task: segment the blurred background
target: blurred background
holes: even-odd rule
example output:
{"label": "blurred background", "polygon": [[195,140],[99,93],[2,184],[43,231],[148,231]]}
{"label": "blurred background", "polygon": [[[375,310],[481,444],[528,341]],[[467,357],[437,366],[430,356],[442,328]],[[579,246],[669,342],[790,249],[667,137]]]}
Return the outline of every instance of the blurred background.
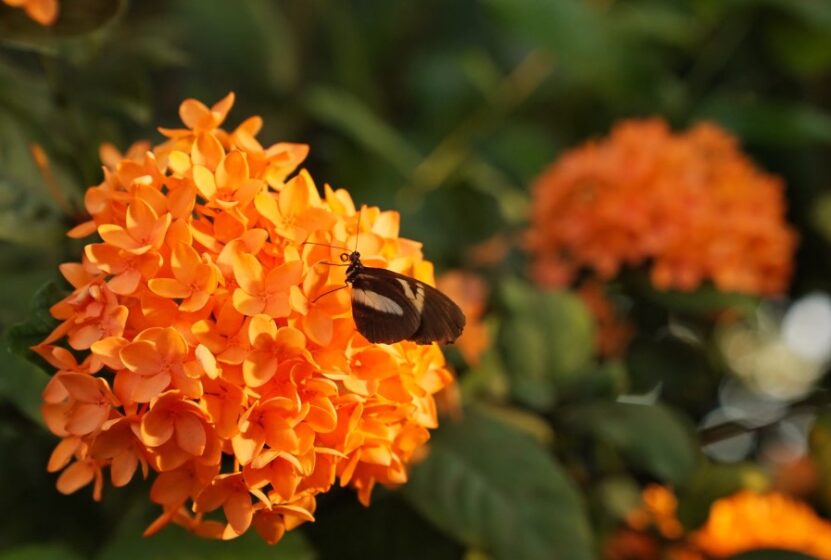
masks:
{"label": "blurred background", "polygon": [[[41,26],[11,0],[0,2],[0,322],[6,340],[0,359],[0,558],[518,558],[830,558],[831,551],[831,429],[826,372],[831,352],[831,3],[817,0],[570,0],[336,1],[59,0],[55,22]],[[178,105],[190,96],[212,105],[231,90],[238,99],[225,125],[230,129],[252,114],[264,117],[261,142],[292,141],[311,145],[305,165],[319,182],[348,188],[357,202],[401,211],[402,236],[422,241],[426,257],[435,262],[439,285],[466,306],[468,338],[446,352],[458,375],[457,389],[439,405],[448,416],[431,441],[431,452],[400,491],[376,490],[371,508],[361,507],[351,491],[337,490],[320,498],[316,518],[270,548],[252,534],[231,543],[204,542],[174,527],[146,540],[140,533],[156,513],[145,482],[108,490],[97,504],[86,489],[70,496],[59,495],[45,466],[57,440],[45,428],[38,409],[48,373],[14,353],[35,340],[50,296],[37,288],[58,277],[57,264],[78,259],[83,245],[65,238],[65,231],[83,220],[83,190],[102,181],[100,146],[106,142],[125,152],[135,140],[162,141],[156,127],[179,127]],[[692,162],[682,171],[707,178],[711,162],[730,149],[730,166],[719,179],[729,193],[736,181],[773,181],[707,209],[716,223],[730,207],[771,216],[771,241],[742,245],[762,262],[776,248],[778,261],[754,269],[755,275],[781,274],[782,283],[765,288],[719,280],[709,267],[694,282],[660,282],[649,247],[606,268],[596,255],[581,256],[572,236],[550,253],[541,240],[565,221],[576,232],[631,217],[634,206],[592,207],[642,160],[673,153]],[[625,119],[659,117],[667,126],[654,142],[632,140],[618,169],[611,154],[588,155],[575,169],[605,169],[594,190],[575,195],[583,183],[550,167],[590,140],[604,139]],[[690,157],[680,136],[701,121],[716,123],[738,143]],[[539,261],[564,255],[577,264],[564,276],[539,275]],[[652,184],[647,176],[627,204],[650,200]],[[563,191],[582,198],[582,206],[554,205]],[[666,204],[663,220],[674,221],[675,205]],[[761,228],[753,219],[736,236]]]}

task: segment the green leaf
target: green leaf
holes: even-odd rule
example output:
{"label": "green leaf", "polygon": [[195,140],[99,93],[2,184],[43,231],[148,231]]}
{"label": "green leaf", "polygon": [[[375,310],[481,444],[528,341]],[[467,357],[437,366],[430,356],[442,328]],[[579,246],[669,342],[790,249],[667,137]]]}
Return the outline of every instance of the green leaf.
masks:
{"label": "green leaf", "polygon": [[580,560],[594,558],[591,533],[583,504],[574,486],[554,460],[530,436],[512,428],[476,407],[465,409],[464,419],[457,423],[447,422],[433,435],[427,458],[413,468],[410,481],[401,491],[415,508],[438,527],[471,547],[483,550],[496,559],[555,559]]}
{"label": "green leaf", "polygon": [[60,216],[34,193],[21,182],[9,176],[0,173],[0,241],[11,242],[23,246],[43,250],[49,249],[62,241],[65,229]]}
{"label": "green leaf", "polygon": [[49,308],[66,296],[67,292],[54,281],[50,281],[39,289],[34,295],[31,306],[31,311],[24,322],[14,326],[4,333],[5,342],[10,352],[38,365],[45,365],[44,361],[31,350],[31,347],[43,341],[57,325],[58,321],[52,317]]}
{"label": "green leaf", "polygon": [[16,356],[10,355],[3,348],[0,352],[0,363],[4,364],[0,374],[0,399],[10,402],[33,421],[39,424],[44,424],[40,413],[41,395],[49,379],[49,375],[40,368]]}
{"label": "green leaf", "polygon": [[273,546],[266,543],[252,530],[237,539],[229,541],[217,541],[200,538],[176,526],[168,527],[156,535],[145,539],[140,530],[130,525],[131,532],[124,531],[111,542],[106,544],[95,560],[252,560],[266,558],[277,560],[313,560],[316,556],[300,531],[289,532],[278,544]]}
{"label": "green leaf", "polygon": [[720,464],[707,461],[701,463],[693,475],[685,484],[676,490],[678,497],[678,517],[685,527],[692,529],[699,527],[707,520],[712,503],[721,498],[732,494],[743,489],[758,491],[764,490],[768,484],[768,479],[759,466],[751,463]]}
{"label": "green leaf", "polygon": [[608,402],[596,402],[573,407],[564,413],[567,424],[575,431],[587,433],[620,451],[633,466],[640,468],[665,481],[679,483],[687,479],[693,472],[698,459],[692,428],[673,410],[662,405],[642,405]]}
{"label": "green leaf", "polygon": [[420,154],[400,135],[379,116],[377,115],[358,98],[347,92],[325,87],[316,87],[307,94],[306,106],[312,115],[318,120],[339,130],[370,151],[384,158],[402,174],[408,175],[421,160]]}
{"label": "green leaf", "polygon": [[58,558],[62,560],[81,560],[81,556],[62,545],[56,544],[30,544],[11,549],[0,553],[0,560],[52,560]]}
{"label": "green leaf", "polygon": [[316,521],[303,526],[304,532],[323,558],[336,558],[340,560],[361,560],[379,558],[403,558],[409,560],[458,560],[464,551],[462,545],[444,534],[412,509],[400,493],[379,488],[374,491],[370,507],[365,507],[356,500],[352,489],[335,490],[322,499],[315,513]]}
{"label": "green leaf", "polygon": [[246,90],[251,93],[264,89],[273,92],[286,92],[294,88],[298,80],[300,59],[294,30],[284,16],[282,4],[263,0],[251,0],[244,2],[206,2],[199,0],[179,0],[174,8],[179,11],[184,30],[191,44],[188,53],[197,59],[192,62],[192,66],[209,65],[234,70],[227,75],[234,78],[224,84],[232,84],[237,91]]}
{"label": "green leaf", "polygon": [[564,77],[580,85],[587,85],[595,89],[613,90],[618,88],[618,83],[626,79],[621,61],[622,49],[617,48],[606,19],[588,3],[575,0],[487,0],[487,4],[498,19],[514,31],[523,41],[546,48],[555,56],[559,67],[563,69]]}
{"label": "green leaf", "polygon": [[750,295],[732,292],[724,292],[711,285],[705,285],[692,292],[684,292],[673,290],[661,290],[654,287],[645,275],[632,274],[629,279],[638,295],[670,311],[695,315],[708,315],[728,309],[732,309],[741,313],[753,313],[759,305],[760,298]]}
{"label": "green leaf", "polygon": [[721,377],[719,372],[715,371],[709,362],[704,347],[670,336],[651,338],[643,336],[636,338],[631,342],[626,355],[626,367],[631,383],[630,392],[640,394],[654,390],[660,383],[662,399],[677,406],[703,414],[709,410],[711,398]]}
{"label": "green leaf", "polygon": [[508,281],[503,286],[503,299],[507,309],[507,316],[501,325],[498,341],[506,372],[511,377],[511,392],[514,397],[526,404],[540,410],[550,409],[555,402],[558,390],[575,382],[590,364],[594,351],[594,325],[590,314],[578,297],[568,292],[543,292],[518,281]]}
{"label": "green leaf", "polygon": [[711,99],[698,111],[697,118],[712,119],[727,127],[746,142],[773,147],[795,148],[817,143],[825,144],[831,142],[831,114],[812,106],[790,101],[761,100],[755,97],[740,98],[729,96],[719,96]]}
{"label": "green leaf", "polygon": [[0,2],[0,41],[23,48],[48,51],[54,50],[63,40],[87,34],[100,28],[115,19],[125,5],[124,0],[64,0],[59,2],[59,16],[53,25],[45,26],[39,24],[27,16],[23,10],[12,8]]}

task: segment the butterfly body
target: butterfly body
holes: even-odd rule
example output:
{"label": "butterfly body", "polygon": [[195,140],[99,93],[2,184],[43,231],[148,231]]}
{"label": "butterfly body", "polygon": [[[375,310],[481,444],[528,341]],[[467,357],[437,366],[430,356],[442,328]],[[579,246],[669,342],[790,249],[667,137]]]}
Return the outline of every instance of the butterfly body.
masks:
{"label": "butterfly body", "polygon": [[454,342],[462,332],[465,324],[464,314],[453,301],[437,289],[411,277],[385,269],[364,266],[357,251],[342,254],[341,260],[350,262],[346,271],[346,282],[352,286],[352,305],[353,317],[359,332],[372,343],[393,343],[402,340],[410,340],[420,344],[440,343],[447,344]]}

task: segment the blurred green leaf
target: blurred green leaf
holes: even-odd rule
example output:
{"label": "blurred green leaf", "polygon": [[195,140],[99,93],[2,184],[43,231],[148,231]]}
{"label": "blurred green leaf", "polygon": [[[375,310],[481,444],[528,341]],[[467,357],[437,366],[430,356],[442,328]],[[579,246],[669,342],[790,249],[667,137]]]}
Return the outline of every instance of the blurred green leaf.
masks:
{"label": "blurred green leaf", "polygon": [[676,489],[678,497],[678,516],[683,525],[689,529],[698,528],[707,520],[712,503],[718,499],[732,494],[743,489],[759,491],[764,490],[768,480],[759,466],[749,463],[724,464],[702,461],[691,478],[683,485]]}
{"label": "blurred green leaf", "polygon": [[691,427],[677,412],[663,405],[641,405],[607,402],[574,405],[563,413],[569,427],[577,432],[588,433],[620,451],[633,466],[642,469],[663,480],[675,483],[684,482],[693,472],[699,457]]}
{"label": "blurred green leaf", "polygon": [[61,216],[48,206],[34,196],[31,190],[27,189],[24,185],[10,177],[0,174],[0,241],[12,242],[26,247],[46,249],[58,243],[63,236],[64,232]]}
{"label": "blurred green leaf", "polygon": [[503,297],[508,316],[501,324],[498,341],[505,369],[511,380],[511,394],[525,404],[541,410],[549,409],[555,402],[558,389],[575,381],[590,363],[594,352],[594,338],[593,321],[588,311],[576,295],[566,292],[541,292],[526,284],[512,280],[503,284]]}
{"label": "blurred green leaf", "polygon": [[307,94],[306,104],[309,111],[319,121],[335,128],[375,154],[380,156],[401,173],[405,175],[409,174],[421,159],[420,154],[397,132],[353,94],[326,87],[316,87]]}
{"label": "blurred green leaf", "polygon": [[507,397],[509,389],[509,382],[499,354],[492,344],[480,358],[479,363],[469,369],[459,380],[460,390],[465,398],[471,398],[482,397],[501,401]]}
{"label": "blurred green leaf", "polygon": [[337,490],[320,498],[315,514],[316,522],[304,525],[301,529],[312,543],[322,559],[335,558],[339,560],[395,559],[420,560],[459,560],[463,551],[463,547],[419,515],[404,499],[400,493],[378,488],[373,493],[371,507],[365,507],[356,500],[353,489]]}
{"label": "blurred green leaf", "polygon": [[616,3],[612,8],[612,17],[608,18],[611,24],[618,32],[638,41],[652,41],[665,45],[677,47],[691,47],[705,30],[702,22],[692,16],[687,5],[653,1],[630,3]]}
{"label": "blurred green leaf", "polygon": [[140,529],[129,525],[130,531],[122,531],[110,542],[105,545],[95,560],[253,560],[265,558],[276,560],[313,560],[316,556],[300,531],[291,531],[276,545],[266,544],[253,529],[239,538],[229,541],[221,541],[204,539],[175,526],[169,527],[150,538],[143,537]]}
{"label": "blurred green leaf", "polygon": [[580,560],[594,558],[591,535],[583,505],[574,486],[557,465],[531,437],[506,425],[475,407],[466,409],[462,422],[445,422],[433,436],[428,457],[413,468],[409,483],[401,490],[415,508],[438,527],[472,547],[484,550],[495,559],[555,559]]}
{"label": "blurred green leaf", "polygon": [[0,560],[52,560],[56,559],[67,560],[81,560],[82,557],[70,549],[58,544],[31,544],[5,551],[0,553]]}
{"label": "blurred green leaf", "polygon": [[711,396],[720,379],[719,373],[710,366],[704,348],[668,335],[657,337],[639,336],[631,342],[626,355],[626,367],[631,383],[630,392],[638,394],[647,393],[659,387],[662,399],[669,403],[704,414],[709,410]]}
{"label": "blurred green leaf", "polygon": [[124,7],[124,0],[64,0],[59,3],[59,16],[53,25],[45,26],[39,24],[27,16],[23,10],[12,8],[0,2],[0,41],[14,46],[39,50],[52,51],[57,48],[61,40],[76,37],[95,31],[113,20]]}
{"label": "blurred green leaf", "polygon": [[57,282],[50,281],[39,289],[34,295],[31,305],[31,311],[25,321],[10,328],[4,335],[5,341],[9,350],[13,353],[35,364],[43,364],[40,358],[29,348],[43,341],[57,325],[58,321],[54,319],[49,311],[50,307],[66,296],[67,291],[59,286]]}
{"label": "blurred green leaf", "polygon": [[745,294],[721,291],[711,285],[705,285],[691,292],[684,292],[673,290],[661,290],[653,286],[645,276],[636,279],[632,285],[640,296],[670,311],[695,315],[710,315],[716,312],[732,309],[744,313],[753,313],[760,303],[760,298]]}
{"label": "blurred green leaf", "polygon": [[700,119],[711,119],[730,129],[746,143],[777,147],[793,148],[802,147],[815,143],[831,143],[831,114],[816,107],[789,100],[773,100],[754,97],[716,96],[709,99],[698,111],[696,117]]}
{"label": "blurred green leaf", "polygon": [[610,28],[600,13],[588,3],[575,0],[487,0],[487,4],[495,14],[522,38],[532,44],[543,46],[553,53],[566,78],[580,85],[589,85],[601,90],[615,90],[625,77],[621,73],[623,67],[620,58],[624,51],[616,47]]}
{"label": "blurred green leaf", "polygon": [[41,395],[49,379],[49,375],[40,368],[16,356],[9,355],[6,350],[0,350],[0,363],[4,364],[0,374],[0,399],[9,401],[31,420],[38,424],[44,424],[40,413]]}
{"label": "blurred green leaf", "polygon": [[831,412],[825,411],[818,415],[811,429],[809,440],[810,444],[811,454],[817,464],[819,477],[819,487],[817,490],[817,499],[823,505],[826,510],[831,510]]}
{"label": "blurred green leaf", "polygon": [[596,508],[602,515],[611,517],[615,521],[623,520],[635,509],[642,505],[641,489],[633,478],[626,476],[613,476],[601,480],[593,489],[593,493],[596,504]]}

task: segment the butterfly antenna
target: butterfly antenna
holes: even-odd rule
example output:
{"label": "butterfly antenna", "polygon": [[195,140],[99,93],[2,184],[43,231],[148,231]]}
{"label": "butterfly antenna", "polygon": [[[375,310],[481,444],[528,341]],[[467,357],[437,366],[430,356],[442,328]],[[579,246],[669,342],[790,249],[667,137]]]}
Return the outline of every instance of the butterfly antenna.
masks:
{"label": "butterfly antenna", "polygon": [[317,302],[318,300],[327,295],[335,292],[345,288],[348,286],[344,285],[327,291],[314,298],[311,303],[313,304]]}
{"label": "butterfly antenna", "polygon": [[323,247],[339,249],[342,250],[347,251],[349,250],[344,247],[339,247],[339,246],[320,243],[306,241],[301,244],[304,245],[310,245],[323,246]]}
{"label": "butterfly antenna", "polygon": [[364,205],[362,205],[359,210],[357,225],[356,232],[355,251],[356,253],[358,248],[359,242],[358,244],[360,232],[361,217],[363,206]]}

